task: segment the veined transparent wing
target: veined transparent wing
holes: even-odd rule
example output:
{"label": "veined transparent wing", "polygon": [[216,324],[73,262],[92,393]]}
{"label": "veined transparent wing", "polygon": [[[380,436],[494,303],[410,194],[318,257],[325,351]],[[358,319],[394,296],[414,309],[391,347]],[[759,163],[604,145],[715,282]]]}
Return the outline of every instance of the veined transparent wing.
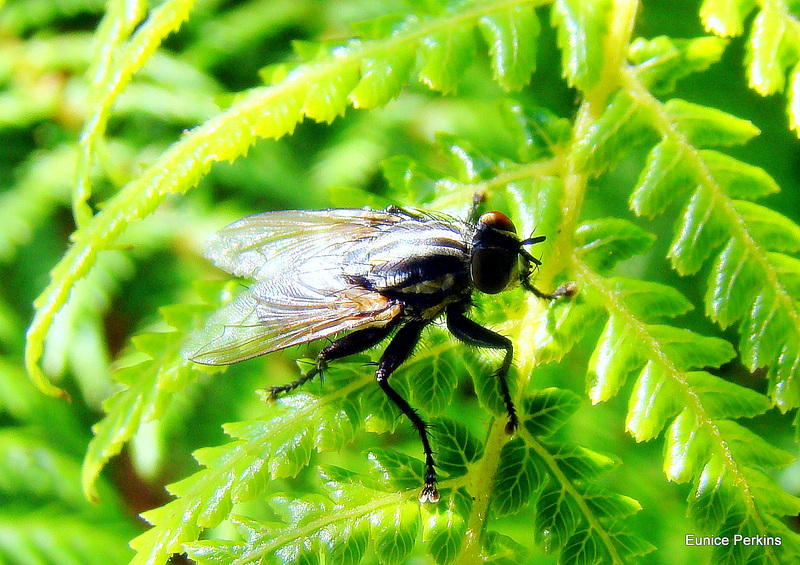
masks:
{"label": "veined transparent wing", "polygon": [[229,364],[273,351],[323,338],[340,332],[387,324],[402,312],[402,306],[378,293],[352,284],[346,277],[341,264],[346,248],[363,244],[365,239],[377,237],[402,218],[396,213],[365,210],[271,212],[250,216],[223,229],[210,239],[204,254],[219,267],[236,275],[256,279],[255,283],[232,302],[210,317],[204,328],[190,335],[183,349],[184,355],[195,362],[214,365]]}
{"label": "veined transparent wing", "polygon": [[267,212],[246,217],[222,229],[208,240],[203,254],[218,267],[237,276],[261,280],[282,269],[303,269],[302,264],[307,258],[341,255],[344,247],[348,247],[380,235],[407,216],[399,212],[379,211],[363,209],[335,209],[329,210]]}

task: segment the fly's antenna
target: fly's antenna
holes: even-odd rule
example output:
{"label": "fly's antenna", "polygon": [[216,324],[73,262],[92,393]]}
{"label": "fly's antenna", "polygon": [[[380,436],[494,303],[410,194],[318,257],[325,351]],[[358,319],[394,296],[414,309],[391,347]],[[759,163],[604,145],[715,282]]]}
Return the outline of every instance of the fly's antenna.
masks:
{"label": "fly's antenna", "polygon": [[546,240],[546,236],[541,236],[531,237],[524,240],[520,241],[519,246],[519,254],[528,261],[532,263],[538,267],[543,263],[522,247],[526,245],[531,245],[535,244],[540,243]]}

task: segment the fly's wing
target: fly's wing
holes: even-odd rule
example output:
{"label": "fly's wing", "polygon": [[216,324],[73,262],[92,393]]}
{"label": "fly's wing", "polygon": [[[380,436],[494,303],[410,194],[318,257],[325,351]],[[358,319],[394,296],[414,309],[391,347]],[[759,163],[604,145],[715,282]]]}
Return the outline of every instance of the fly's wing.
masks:
{"label": "fly's wing", "polygon": [[336,209],[313,211],[281,211],[261,213],[244,218],[222,229],[208,240],[203,254],[218,267],[232,274],[256,280],[262,280],[277,272],[294,268],[310,257],[341,256],[346,248],[376,237],[407,216],[402,212],[396,212],[355,209]]}
{"label": "fly's wing", "polygon": [[210,240],[205,253],[217,266],[236,275],[252,278],[258,281],[228,305],[210,317],[204,328],[190,335],[183,349],[184,356],[198,363],[215,365],[230,364],[266,353],[346,331],[387,324],[403,310],[400,305],[378,293],[352,284],[346,277],[342,266],[347,250],[381,234],[399,219],[395,213],[364,210],[331,210],[324,211],[271,212],[248,217],[223,229]]}

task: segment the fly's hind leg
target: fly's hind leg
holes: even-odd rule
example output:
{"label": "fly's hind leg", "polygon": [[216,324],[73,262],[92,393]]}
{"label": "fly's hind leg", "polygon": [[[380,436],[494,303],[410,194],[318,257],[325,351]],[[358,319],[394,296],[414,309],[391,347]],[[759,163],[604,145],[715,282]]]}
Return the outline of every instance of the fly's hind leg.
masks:
{"label": "fly's hind leg", "polygon": [[295,381],[282,385],[269,388],[271,400],[282,394],[295,389],[311,380],[325,369],[329,361],[362,352],[379,343],[390,334],[394,326],[392,323],[385,326],[369,328],[353,332],[335,341],[324,348],[318,353],[316,366]]}
{"label": "fly's hind leg", "polygon": [[434,503],[439,500],[439,493],[436,485],[437,481],[432,449],[430,443],[426,424],[419,415],[389,384],[389,377],[410,355],[419,339],[421,331],[427,323],[423,321],[413,321],[408,323],[399,330],[385,350],[379,362],[375,375],[377,381],[382,390],[397,407],[409,418],[420,438],[425,456],[426,470],[424,485],[419,498],[421,502],[429,502]]}

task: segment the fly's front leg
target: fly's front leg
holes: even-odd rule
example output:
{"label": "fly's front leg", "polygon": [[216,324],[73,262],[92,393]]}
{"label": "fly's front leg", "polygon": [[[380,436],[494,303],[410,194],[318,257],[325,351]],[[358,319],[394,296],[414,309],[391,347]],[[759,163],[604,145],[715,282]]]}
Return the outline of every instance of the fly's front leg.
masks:
{"label": "fly's front leg", "polygon": [[530,281],[531,269],[529,264],[521,271],[520,278],[521,286],[541,299],[552,300],[562,297],[570,297],[575,295],[577,291],[577,286],[575,282],[568,282],[561,285],[552,293],[545,293],[537,289]]}
{"label": "fly's front leg", "polygon": [[504,361],[495,373],[499,381],[509,420],[506,426],[506,432],[510,434],[514,432],[518,425],[518,419],[508,386],[506,376],[513,361],[513,345],[509,339],[482,326],[464,315],[464,304],[457,304],[447,307],[447,327],[456,338],[469,345],[494,349],[501,349],[505,351]]}
{"label": "fly's front leg", "polygon": [[328,345],[319,352],[316,366],[295,381],[283,385],[270,387],[270,398],[274,400],[278,395],[295,389],[322,373],[329,361],[362,352],[379,343],[390,334],[395,325],[391,323],[381,327],[368,328],[356,331],[341,338]]}
{"label": "fly's front leg", "polygon": [[486,201],[486,190],[478,190],[473,195],[473,199],[467,218],[470,223],[476,223],[480,215],[480,208],[482,204]]}
{"label": "fly's front leg", "polygon": [[421,502],[427,502],[436,503],[439,499],[439,495],[432,451],[427,430],[427,425],[418,414],[389,384],[388,380],[391,375],[410,355],[419,339],[421,331],[427,323],[422,321],[412,321],[403,326],[394,337],[382,355],[375,374],[376,379],[380,387],[389,398],[409,419],[418,433],[423,446],[426,466],[426,474],[424,480],[424,485],[419,498]]}

